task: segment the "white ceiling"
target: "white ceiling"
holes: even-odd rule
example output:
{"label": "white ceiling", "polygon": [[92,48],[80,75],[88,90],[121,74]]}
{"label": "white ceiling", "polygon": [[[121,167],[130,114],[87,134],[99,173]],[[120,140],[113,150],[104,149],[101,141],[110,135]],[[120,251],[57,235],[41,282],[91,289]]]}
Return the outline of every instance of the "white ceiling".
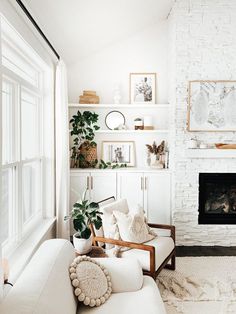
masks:
{"label": "white ceiling", "polygon": [[166,18],[173,4],[174,0],[39,0],[23,0],[26,6],[33,16],[45,34],[63,59],[68,64],[74,63],[79,59],[104,48],[118,41],[125,39],[148,26]]}

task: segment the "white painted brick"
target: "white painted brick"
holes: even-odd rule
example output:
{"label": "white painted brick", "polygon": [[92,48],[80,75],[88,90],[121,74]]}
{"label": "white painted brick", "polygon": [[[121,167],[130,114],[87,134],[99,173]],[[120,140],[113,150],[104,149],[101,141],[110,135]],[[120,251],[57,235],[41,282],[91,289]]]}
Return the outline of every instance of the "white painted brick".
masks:
{"label": "white painted brick", "polygon": [[175,108],[174,126],[175,130],[175,142],[173,162],[175,166],[175,172],[174,177],[175,183],[172,216],[173,221],[176,226],[177,240],[177,245],[217,245],[236,246],[236,225],[198,225],[198,172],[236,172],[236,161],[232,160],[186,159],[184,152],[187,142],[192,136],[196,136],[200,140],[209,143],[223,142],[232,140],[236,141],[236,132],[218,133],[210,133],[204,132],[192,133],[186,132],[188,85],[188,80],[205,79],[223,79],[227,80],[236,79],[236,39],[235,35],[236,23],[236,0],[177,0],[172,11],[170,19],[170,75],[170,98]]}

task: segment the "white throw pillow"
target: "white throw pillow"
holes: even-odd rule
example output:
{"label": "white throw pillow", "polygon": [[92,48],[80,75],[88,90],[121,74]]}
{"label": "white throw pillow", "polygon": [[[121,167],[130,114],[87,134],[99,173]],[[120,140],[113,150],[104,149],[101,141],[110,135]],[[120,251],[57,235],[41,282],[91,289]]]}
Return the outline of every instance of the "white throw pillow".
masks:
{"label": "white throw pillow", "polygon": [[[129,211],[128,205],[126,199],[122,199],[120,200],[119,200],[103,206],[99,209],[103,212],[102,218],[104,237],[107,238],[116,239],[116,240],[120,239],[119,235],[119,231],[116,222],[116,220],[113,214],[114,211],[118,211],[124,213],[128,213]],[[114,247],[114,245],[110,244],[106,244],[106,249],[110,249]]]}
{"label": "white throw pillow", "polygon": [[118,211],[114,211],[113,213],[116,219],[119,231],[120,238],[124,241],[127,241],[139,243],[143,243],[151,240],[155,238],[156,234],[149,228],[146,222],[144,214],[142,210],[137,211],[139,212],[134,213],[130,213],[126,214]]}
{"label": "white throw pillow", "polygon": [[102,305],[110,297],[112,290],[112,285],[110,276],[107,270],[95,260],[89,257],[85,256],[76,257],[71,265],[69,270],[70,274],[70,278],[73,286],[75,288],[74,292],[79,301],[83,303],[92,307]]}

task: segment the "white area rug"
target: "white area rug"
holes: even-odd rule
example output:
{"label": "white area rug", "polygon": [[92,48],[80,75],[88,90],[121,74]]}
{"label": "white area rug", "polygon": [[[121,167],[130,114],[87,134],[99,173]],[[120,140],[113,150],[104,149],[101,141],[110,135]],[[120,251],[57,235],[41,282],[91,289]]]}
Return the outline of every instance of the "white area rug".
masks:
{"label": "white area rug", "polygon": [[182,257],[177,258],[176,271],[172,271],[164,269],[157,278],[157,282],[163,299],[165,301],[166,309],[168,314],[225,314],[232,313],[236,314],[236,257]]}

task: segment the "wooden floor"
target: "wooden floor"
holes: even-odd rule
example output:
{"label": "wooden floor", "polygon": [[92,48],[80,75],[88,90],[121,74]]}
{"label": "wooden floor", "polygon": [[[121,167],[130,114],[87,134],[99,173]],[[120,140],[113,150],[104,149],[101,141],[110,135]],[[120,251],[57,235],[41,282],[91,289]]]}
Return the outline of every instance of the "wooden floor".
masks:
{"label": "wooden floor", "polygon": [[176,252],[177,256],[181,257],[188,256],[236,256],[236,246],[232,247],[214,246],[177,246],[176,248]]}

